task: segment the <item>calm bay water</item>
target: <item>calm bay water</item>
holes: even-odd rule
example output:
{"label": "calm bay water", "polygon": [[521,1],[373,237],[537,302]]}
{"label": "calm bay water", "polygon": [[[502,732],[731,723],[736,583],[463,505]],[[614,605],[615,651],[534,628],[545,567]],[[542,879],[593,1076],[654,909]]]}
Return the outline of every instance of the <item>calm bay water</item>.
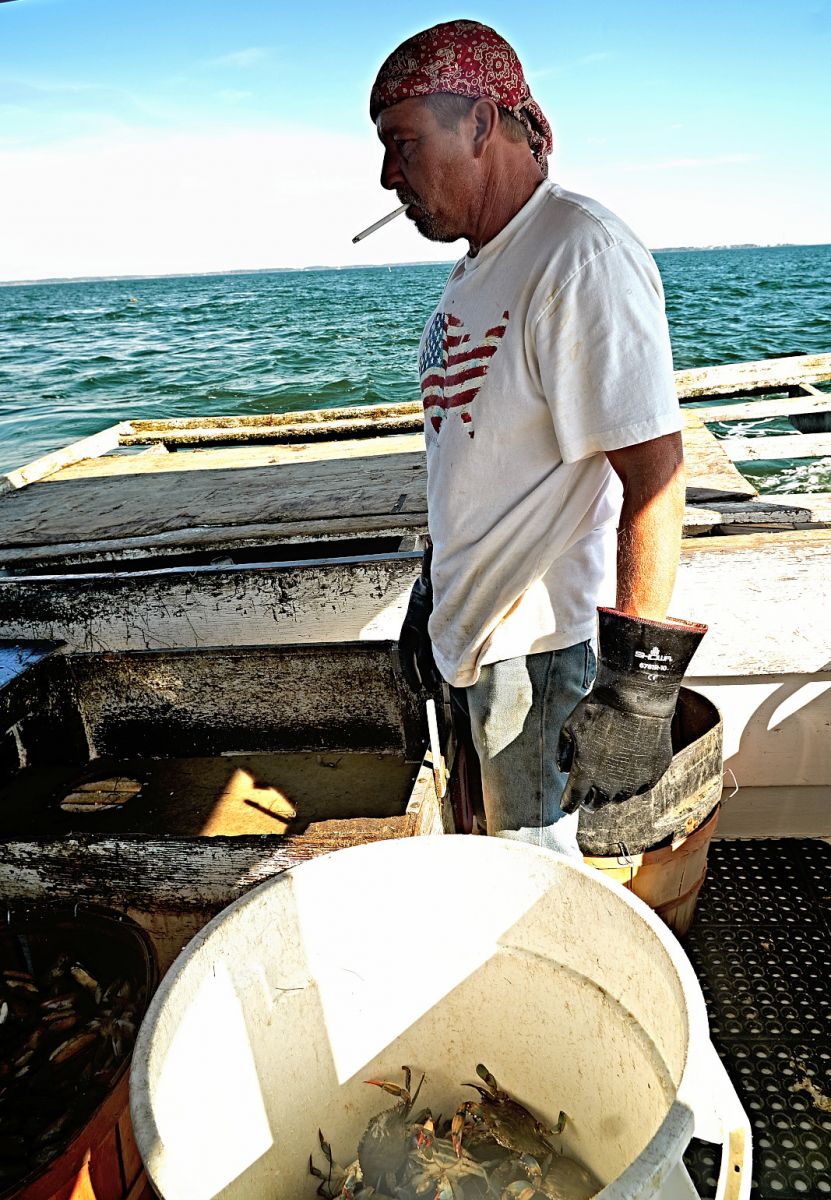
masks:
{"label": "calm bay water", "polygon": [[[271,413],[365,403],[418,399],[416,358],[421,329],[442,289],[448,267],[433,265],[0,286],[0,470],[8,470],[117,421],[132,418]],[[659,252],[655,255],[663,277],[676,368],[831,350],[831,246]],[[803,463],[754,465],[754,476],[763,476],[765,490],[821,490],[831,483],[831,459],[810,468]],[[764,435],[770,428],[745,422],[739,431]]]}

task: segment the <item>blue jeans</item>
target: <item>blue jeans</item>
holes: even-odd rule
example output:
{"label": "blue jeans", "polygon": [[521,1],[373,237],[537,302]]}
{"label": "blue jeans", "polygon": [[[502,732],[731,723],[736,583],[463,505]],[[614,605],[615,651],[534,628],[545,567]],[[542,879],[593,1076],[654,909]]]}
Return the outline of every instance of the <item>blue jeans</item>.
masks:
{"label": "blue jeans", "polygon": [[465,689],[473,742],[479,757],[488,834],[526,842],[580,858],[577,835],[578,813],[564,814],[559,805],[568,775],[557,768],[556,753],[562,724],[593,683],[597,664],[589,641],[560,650],[538,653],[483,666],[477,683]]}

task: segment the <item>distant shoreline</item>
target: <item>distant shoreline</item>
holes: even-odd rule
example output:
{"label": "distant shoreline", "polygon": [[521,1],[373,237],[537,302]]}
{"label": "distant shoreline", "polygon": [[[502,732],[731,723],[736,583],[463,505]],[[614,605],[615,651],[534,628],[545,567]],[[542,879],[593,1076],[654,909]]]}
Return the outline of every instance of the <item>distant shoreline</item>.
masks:
{"label": "distant shoreline", "polygon": [[[422,267],[451,266],[455,259],[429,261],[380,263],[363,263],[343,265],[327,265],[323,264],[297,267],[236,268],[223,270],[94,276],[49,277],[11,280],[0,280],[0,287],[31,286],[67,283],[118,282],[139,282],[148,280],[202,278],[264,274],[315,272],[320,271],[374,270]],[[651,254],[673,253],[704,253],[714,251],[760,249],[805,248],[821,248],[831,243],[744,243],[740,244],[716,244],[704,246],[670,246],[651,248]]]}

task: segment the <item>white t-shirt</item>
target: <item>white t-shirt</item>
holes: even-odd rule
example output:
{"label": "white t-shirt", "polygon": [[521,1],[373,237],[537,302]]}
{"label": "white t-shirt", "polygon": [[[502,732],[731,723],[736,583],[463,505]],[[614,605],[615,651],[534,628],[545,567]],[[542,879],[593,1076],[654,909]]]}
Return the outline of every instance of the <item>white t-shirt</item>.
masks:
{"label": "white t-shirt", "polygon": [[476,682],[481,665],[534,652],[562,648],[594,636],[596,605],[614,602],[616,527],[623,492],[604,452],[649,440],[681,429],[660,275],[650,254],[624,223],[597,203],[544,181],[510,223],[473,258],[467,256],[453,268],[440,303],[422,335],[419,365],[425,414],[434,607],[429,626],[436,664],[447,681],[461,687]]}

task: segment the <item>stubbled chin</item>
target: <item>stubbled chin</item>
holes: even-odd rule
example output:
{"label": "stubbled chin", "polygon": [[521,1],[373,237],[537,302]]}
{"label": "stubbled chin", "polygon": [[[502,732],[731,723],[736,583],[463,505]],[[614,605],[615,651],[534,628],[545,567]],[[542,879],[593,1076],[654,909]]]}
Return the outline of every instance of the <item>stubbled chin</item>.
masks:
{"label": "stubbled chin", "polygon": [[456,241],[462,235],[457,233],[448,231],[435,223],[432,218],[422,215],[414,218],[415,225],[421,235],[431,241],[443,243]]}

